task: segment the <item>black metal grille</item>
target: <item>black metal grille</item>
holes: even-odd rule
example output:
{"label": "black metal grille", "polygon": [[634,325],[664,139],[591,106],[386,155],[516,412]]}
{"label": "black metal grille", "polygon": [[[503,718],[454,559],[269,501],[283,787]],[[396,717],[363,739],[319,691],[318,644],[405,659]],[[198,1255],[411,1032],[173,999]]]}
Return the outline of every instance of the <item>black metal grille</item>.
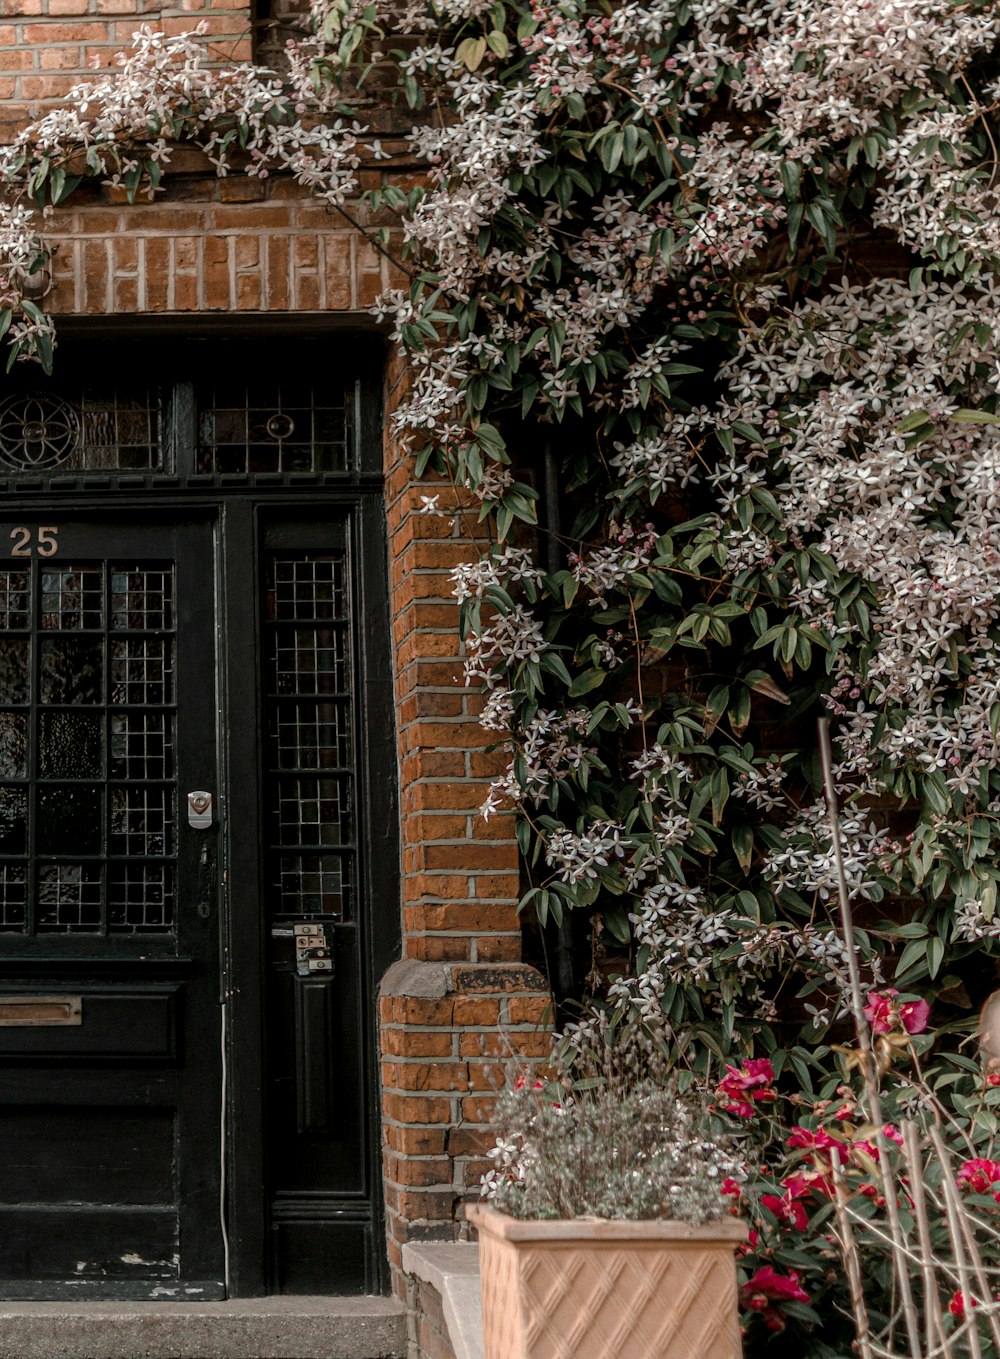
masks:
{"label": "black metal grille", "polygon": [[163,564],[76,564],[0,570],[0,929],[34,933],[161,933],[173,929],[177,791],[174,776],[174,568]]}
{"label": "black metal grille", "polygon": [[350,645],[346,562],[343,552],[269,555],[267,562],[266,676],[269,849],[273,917],[289,919],[342,918],[350,914],[354,830]]}
{"label": "black metal grille", "polygon": [[351,384],[330,382],[321,387],[307,381],[284,381],[269,390],[236,381],[200,393],[198,472],[221,474],[272,474],[342,472],[350,470],[354,418],[350,400]]}

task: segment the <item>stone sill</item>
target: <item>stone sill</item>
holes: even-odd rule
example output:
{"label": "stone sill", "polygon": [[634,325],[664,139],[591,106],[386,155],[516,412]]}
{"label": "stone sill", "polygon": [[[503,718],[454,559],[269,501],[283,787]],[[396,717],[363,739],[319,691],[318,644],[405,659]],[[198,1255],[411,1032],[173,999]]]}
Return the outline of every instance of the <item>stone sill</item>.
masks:
{"label": "stone sill", "polygon": [[479,1275],[479,1245],[462,1243],[426,1243],[410,1242],[402,1246],[402,1264],[405,1272],[427,1284],[439,1294],[455,1359],[483,1359],[483,1343]]}

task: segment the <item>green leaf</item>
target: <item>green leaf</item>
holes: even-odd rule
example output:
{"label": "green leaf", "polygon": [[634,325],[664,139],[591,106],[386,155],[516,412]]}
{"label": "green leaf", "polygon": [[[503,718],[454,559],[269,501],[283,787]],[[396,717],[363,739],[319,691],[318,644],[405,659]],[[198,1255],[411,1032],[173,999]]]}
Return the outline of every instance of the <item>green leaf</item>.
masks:
{"label": "green leaf", "polygon": [[607,676],[606,672],[599,668],[591,668],[580,673],[573,678],[568,691],[570,697],[577,697],[589,692],[598,687],[603,683]]}
{"label": "green leaf", "polygon": [[923,410],[918,410],[905,417],[896,427],[898,433],[907,433],[922,427],[927,424],[932,423],[931,418],[927,412]]}
{"label": "green leaf", "polygon": [[731,836],[731,840],[738,862],[745,873],[749,871],[752,859],[754,832],[752,826],[744,823],[734,827]]}
{"label": "green leaf", "polygon": [[501,60],[505,60],[509,56],[510,50],[510,44],[509,40],[504,32],[499,30],[492,30],[486,37],[486,42],[489,47]]}
{"label": "green leaf", "polygon": [[487,48],[487,41],[485,37],[474,38],[470,37],[462,41],[455,50],[455,58],[464,65],[470,71],[475,71],[483,61]]}
{"label": "green leaf", "polygon": [[953,412],[951,418],[957,422],[988,425],[1000,424],[1000,416],[984,411],[963,408]]}
{"label": "green leaf", "polygon": [[937,936],[932,936],[927,943],[927,958],[929,975],[932,979],[937,976],[944,958],[945,948],[944,940]]}

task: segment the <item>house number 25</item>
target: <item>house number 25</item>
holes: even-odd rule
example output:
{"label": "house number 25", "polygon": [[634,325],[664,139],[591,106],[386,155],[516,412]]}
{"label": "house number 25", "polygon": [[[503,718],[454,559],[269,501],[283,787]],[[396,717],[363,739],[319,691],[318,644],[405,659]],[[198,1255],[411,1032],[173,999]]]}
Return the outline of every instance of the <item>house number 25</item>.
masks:
{"label": "house number 25", "polygon": [[29,557],[35,554],[44,557],[55,556],[58,551],[58,526],[38,526],[36,530],[23,526],[14,527],[10,532],[9,536],[12,542],[11,557]]}

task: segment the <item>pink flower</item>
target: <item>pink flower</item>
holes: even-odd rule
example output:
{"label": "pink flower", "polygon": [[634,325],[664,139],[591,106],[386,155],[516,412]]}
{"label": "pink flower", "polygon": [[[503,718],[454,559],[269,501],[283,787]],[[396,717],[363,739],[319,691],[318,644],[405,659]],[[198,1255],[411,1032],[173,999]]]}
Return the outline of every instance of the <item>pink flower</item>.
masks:
{"label": "pink flower", "polygon": [[727,1064],[726,1074],[718,1084],[717,1094],[726,1101],[726,1111],[736,1117],[747,1119],[753,1117],[756,1112],[755,1103],[772,1102],[777,1099],[777,1092],[770,1087],[775,1074],[770,1060],[766,1058],[744,1059],[738,1068]]}
{"label": "pink flower", "polygon": [[[985,1194],[990,1192],[994,1184],[1000,1181],[1000,1162],[985,1158],[973,1158],[962,1163],[956,1175],[956,1181],[959,1187],[977,1194]],[[1000,1192],[994,1192],[994,1198],[1000,1203]]]}
{"label": "pink flower", "polygon": [[864,1013],[876,1034],[888,1033],[895,1025],[897,1021],[908,1034],[922,1033],[927,1027],[930,1011],[929,1005],[925,1000],[911,1001],[897,1006],[894,1002],[899,993],[896,988],[888,988],[880,992],[869,992],[868,1003],[864,1008]]}

